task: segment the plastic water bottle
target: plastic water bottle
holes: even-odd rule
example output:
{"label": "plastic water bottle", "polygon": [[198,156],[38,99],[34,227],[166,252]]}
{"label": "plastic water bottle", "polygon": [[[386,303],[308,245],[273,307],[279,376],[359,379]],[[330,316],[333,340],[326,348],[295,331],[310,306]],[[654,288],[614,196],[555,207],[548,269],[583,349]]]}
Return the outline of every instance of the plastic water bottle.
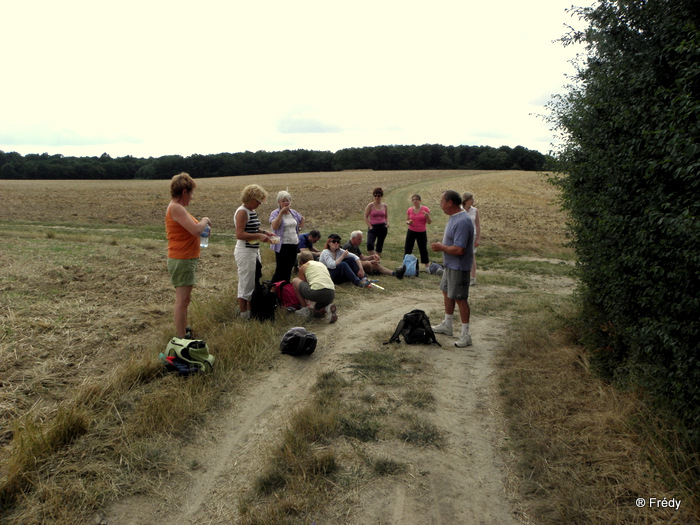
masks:
{"label": "plastic water bottle", "polygon": [[211,230],[210,226],[206,226],[206,227],[203,231],[200,238],[200,247],[204,248],[208,247],[209,243],[210,234]]}

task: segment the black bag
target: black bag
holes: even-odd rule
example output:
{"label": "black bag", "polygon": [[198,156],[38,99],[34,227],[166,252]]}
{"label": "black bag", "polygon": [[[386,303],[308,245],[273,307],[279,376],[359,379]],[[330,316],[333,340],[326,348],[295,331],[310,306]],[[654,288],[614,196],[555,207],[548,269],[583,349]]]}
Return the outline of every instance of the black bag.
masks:
{"label": "black bag", "polygon": [[317,344],[317,338],[315,334],[302,327],[293,327],[284,334],[280,343],[280,349],[283,354],[295,356],[309,355],[313,353]]}
{"label": "black bag", "polygon": [[428,344],[435,343],[441,346],[437,340],[431,327],[429,319],[424,311],[416,309],[404,315],[402,319],[398,324],[396,330],[389,340],[383,344],[388,344],[394,342],[401,342],[400,337],[403,336],[404,340],[407,344]]}
{"label": "black bag", "polygon": [[260,285],[260,281],[262,274],[262,266],[259,260],[256,263],[256,272],[255,287],[250,302],[251,318],[261,321],[271,320],[274,321],[277,304],[277,297],[273,286],[269,280]]}
{"label": "black bag", "polygon": [[275,317],[275,312],[277,305],[277,297],[274,288],[267,280],[263,285],[256,285],[255,289],[251,298],[251,302],[250,306],[251,310],[251,318],[261,321],[271,320],[274,321]]}

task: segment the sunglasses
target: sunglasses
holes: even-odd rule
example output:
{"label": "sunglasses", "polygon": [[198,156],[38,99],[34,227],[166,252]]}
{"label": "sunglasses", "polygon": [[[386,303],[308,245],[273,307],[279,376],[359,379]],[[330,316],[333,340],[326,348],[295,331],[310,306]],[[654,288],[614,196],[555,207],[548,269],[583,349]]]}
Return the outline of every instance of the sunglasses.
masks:
{"label": "sunglasses", "polygon": [[382,197],[383,195],[384,194],[376,193],[372,195],[375,197]]}
{"label": "sunglasses", "polygon": [[338,243],[341,241],[337,240],[330,240],[329,243]]}

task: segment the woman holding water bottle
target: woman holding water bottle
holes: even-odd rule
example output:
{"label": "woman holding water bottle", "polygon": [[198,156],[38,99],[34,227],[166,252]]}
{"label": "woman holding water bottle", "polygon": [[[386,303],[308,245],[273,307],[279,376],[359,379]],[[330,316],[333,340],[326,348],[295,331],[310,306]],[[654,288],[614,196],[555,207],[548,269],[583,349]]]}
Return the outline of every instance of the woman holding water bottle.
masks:
{"label": "woman holding water bottle", "polygon": [[211,229],[211,222],[208,217],[204,217],[198,222],[186,209],[191,200],[196,184],[189,174],[183,172],[171,178],[171,200],[166,211],[165,222],[168,245],[168,269],[176,294],[174,316],[176,336],[182,338],[191,338],[192,334],[187,327],[187,309],[190,302],[192,289],[196,281],[195,275],[200,254],[200,239],[205,232]]}

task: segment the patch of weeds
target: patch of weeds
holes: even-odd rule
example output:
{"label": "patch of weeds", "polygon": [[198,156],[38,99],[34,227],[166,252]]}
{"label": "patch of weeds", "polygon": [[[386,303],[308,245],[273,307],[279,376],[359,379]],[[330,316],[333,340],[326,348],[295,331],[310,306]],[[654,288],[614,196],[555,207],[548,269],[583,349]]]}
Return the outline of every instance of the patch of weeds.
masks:
{"label": "patch of weeds", "polygon": [[340,416],[340,433],[345,436],[354,438],[364,442],[376,440],[381,427],[378,420],[366,412],[360,412],[352,411]]}
{"label": "patch of weeds", "polygon": [[432,446],[439,449],[443,447],[446,441],[444,437],[436,426],[427,420],[413,416],[408,416],[408,428],[399,433],[398,437],[408,443],[422,447]]}
{"label": "patch of weeds", "polygon": [[259,495],[270,495],[277,491],[282,489],[286,486],[287,482],[284,472],[283,472],[275,468],[273,468],[262,474],[255,480],[254,487],[255,492]]}
{"label": "patch of weeds", "polygon": [[401,474],[407,472],[407,464],[387,458],[381,458],[376,460],[372,464],[372,469],[373,473],[379,476],[388,476]]}
{"label": "patch of weeds", "polygon": [[149,471],[158,473],[164,470],[170,459],[170,451],[149,440],[145,439],[133,443],[129,450],[126,458],[134,468],[144,472]]}
{"label": "patch of weeds", "polygon": [[424,360],[417,355],[407,354],[398,354],[398,361],[403,367],[407,368],[409,372],[413,373],[417,373],[425,370],[426,364]]}
{"label": "patch of weeds", "polygon": [[495,274],[486,274],[478,277],[481,284],[486,284],[496,286],[500,286],[525,290],[530,288],[530,286],[524,277],[515,273],[499,273]]}
{"label": "patch of weeds", "polygon": [[320,374],[313,389],[324,395],[331,395],[339,392],[339,390],[349,385],[349,384],[337,371],[331,371]]}
{"label": "patch of weeds", "polygon": [[351,368],[356,374],[374,382],[378,384],[385,384],[394,380],[401,371],[401,365],[395,353],[370,350],[357,353],[351,356],[353,363]]}
{"label": "patch of weeds", "polygon": [[529,276],[534,275],[554,277],[568,277],[573,278],[576,274],[576,267],[564,261],[540,260],[527,260],[515,258],[506,258],[493,263],[489,269]]}
{"label": "patch of weeds", "polygon": [[365,391],[358,395],[358,399],[363,402],[369,404],[374,404],[378,401],[377,400],[375,393],[370,391]]}
{"label": "patch of weeds", "polygon": [[330,441],[338,432],[340,414],[342,412],[342,408],[336,400],[330,399],[324,403],[314,404],[304,407],[295,413],[290,424],[290,430],[296,435],[303,438],[309,442],[321,442],[326,443]]}
{"label": "patch of weeds", "polygon": [[436,398],[430,391],[424,390],[418,390],[412,389],[405,392],[403,397],[407,403],[416,408],[426,410],[435,408]]}

